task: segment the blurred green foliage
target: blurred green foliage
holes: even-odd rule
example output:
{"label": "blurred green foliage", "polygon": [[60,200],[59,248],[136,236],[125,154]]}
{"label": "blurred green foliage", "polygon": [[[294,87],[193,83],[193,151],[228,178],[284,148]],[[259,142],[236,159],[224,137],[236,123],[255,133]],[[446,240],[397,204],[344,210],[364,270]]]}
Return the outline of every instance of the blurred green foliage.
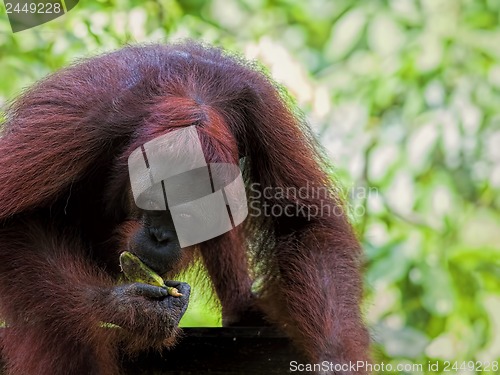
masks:
{"label": "blurred green foliage", "polygon": [[[0,105],[20,93],[23,87],[78,58],[117,48],[125,43],[170,40],[188,37],[204,40],[244,54],[265,64],[277,80],[287,86],[309,118],[312,126],[324,144],[351,199],[352,216],[365,246],[367,258],[366,276],[367,290],[366,317],[372,328],[377,359],[386,363],[424,363],[431,361],[496,360],[500,358],[500,102],[500,2],[496,0],[373,0],[369,1],[327,0],[219,0],[159,1],[118,0],[82,2],[64,17],[36,28],[12,35],[3,6],[0,12]],[[206,304],[202,286],[196,288],[190,310],[183,321],[184,325],[217,325],[221,320]]]}

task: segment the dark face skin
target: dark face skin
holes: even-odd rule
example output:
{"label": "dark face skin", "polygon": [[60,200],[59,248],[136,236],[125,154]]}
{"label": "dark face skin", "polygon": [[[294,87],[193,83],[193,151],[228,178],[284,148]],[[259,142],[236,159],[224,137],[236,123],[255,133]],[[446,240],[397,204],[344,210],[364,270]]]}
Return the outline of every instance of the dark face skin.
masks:
{"label": "dark face skin", "polygon": [[170,211],[143,211],[141,212],[143,225],[130,241],[130,251],[136,255],[148,266],[160,275],[163,275],[172,269],[180,259],[182,252],[175,229]]}

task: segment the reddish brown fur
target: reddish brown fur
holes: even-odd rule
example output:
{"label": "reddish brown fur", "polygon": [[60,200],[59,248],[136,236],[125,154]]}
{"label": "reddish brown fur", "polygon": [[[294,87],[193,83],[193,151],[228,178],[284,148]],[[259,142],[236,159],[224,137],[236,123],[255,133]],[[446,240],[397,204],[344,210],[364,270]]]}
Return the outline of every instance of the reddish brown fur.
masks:
{"label": "reddish brown fur", "polygon": [[[275,187],[328,186],[331,192],[335,192],[326,172],[327,166],[306,126],[291,109],[279,91],[258,68],[214,49],[188,43],[170,46],[131,47],[79,63],[50,76],[30,89],[13,104],[8,112],[0,147],[0,316],[10,327],[3,338],[2,351],[10,374],[115,374],[118,370],[115,347],[123,339],[131,351],[149,346],[148,337],[118,337],[116,331],[99,329],[100,317],[113,315],[112,306],[97,303],[100,291],[113,285],[117,270],[117,256],[134,227],[128,212],[130,193],[126,160],[132,150],[151,139],[174,128],[196,124],[207,157],[210,161],[238,163],[238,154],[245,156],[244,177],[246,182]],[[269,320],[283,328],[312,361],[328,360],[342,362],[367,359],[368,336],[361,319],[359,307],[362,291],[360,273],[360,247],[344,214],[307,218],[301,217],[247,217],[245,224],[226,234],[201,245],[200,252],[222,306],[225,321],[231,321],[249,309],[258,308],[265,312]],[[261,200],[271,204],[321,205],[320,198]],[[262,280],[255,300],[250,291],[252,281],[248,268]],[[333,195],[323,199],[323,205],[340,208],[343,204]]]}

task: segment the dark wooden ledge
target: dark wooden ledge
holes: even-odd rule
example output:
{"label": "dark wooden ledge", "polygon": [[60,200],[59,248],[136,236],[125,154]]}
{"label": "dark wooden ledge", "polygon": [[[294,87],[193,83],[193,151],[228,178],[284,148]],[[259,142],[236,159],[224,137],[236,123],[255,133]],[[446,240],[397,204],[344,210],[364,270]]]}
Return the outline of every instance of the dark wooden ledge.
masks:
{"label": "dark wooden ledge", "polygon": [[134,375],[174,375],[208,374],[217,375],[226,375],[233,374],[244,375],[285,374],[289,373],[291,361],[305,362],[293,347],[289,339],[281,333],[272,328],[267,327],[257,328],[240,328],[184,328],[184,336],[174,348],[159,355],[142,355],[135,361],[126,364],[127,374]]}
{"label": "dark wooden ledge", "polygon": [[283,334],[270,327],[249,328],[243,327],[236,328],[184,328],[182,337],[174,348],[160,353],[146,353],[139,355],[136,359],[124,363],[125,375],[184,375],[205,374],[218,375],[268,375],[277,374],[281,375],[289,373],[291,360],[306,363],[292,345],[289,339]]}

